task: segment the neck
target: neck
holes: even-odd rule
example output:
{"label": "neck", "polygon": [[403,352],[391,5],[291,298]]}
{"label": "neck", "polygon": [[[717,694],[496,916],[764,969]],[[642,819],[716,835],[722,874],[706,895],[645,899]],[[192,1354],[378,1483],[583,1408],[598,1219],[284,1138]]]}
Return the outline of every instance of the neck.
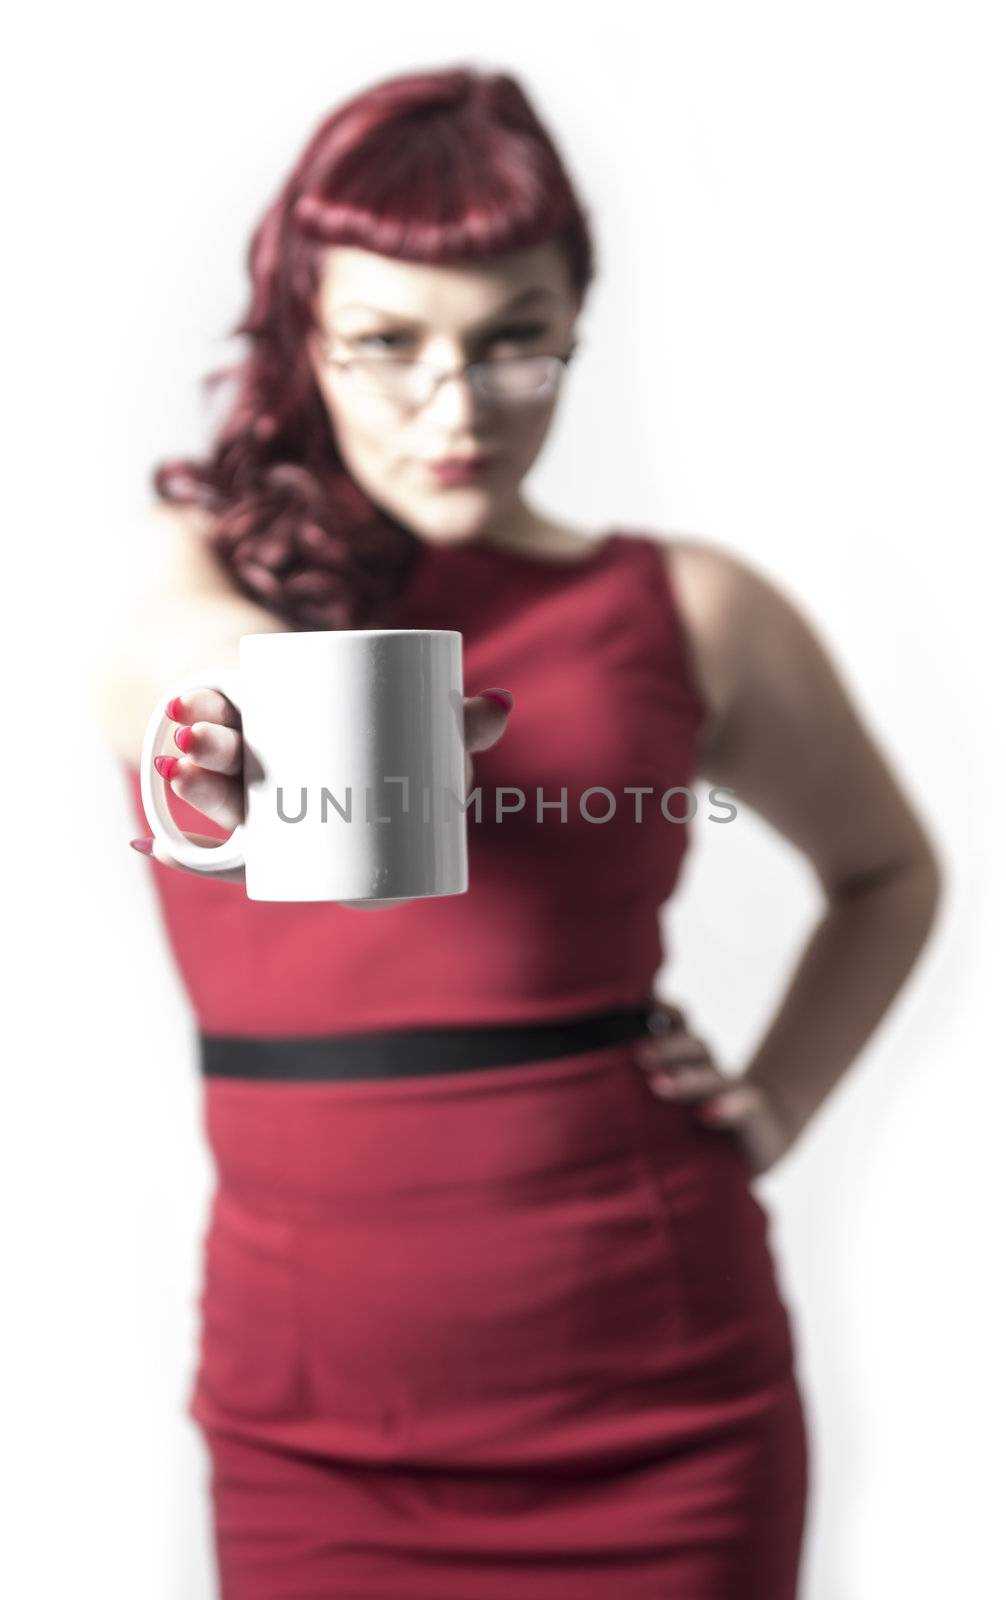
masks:
{"label": "neck", "polygon": [[497,514],[479,533],[478,542],[521,553],[564,551],[572,545],[571,531],[562,525],[535,512],[519,494],[508,506],[501,508]]}

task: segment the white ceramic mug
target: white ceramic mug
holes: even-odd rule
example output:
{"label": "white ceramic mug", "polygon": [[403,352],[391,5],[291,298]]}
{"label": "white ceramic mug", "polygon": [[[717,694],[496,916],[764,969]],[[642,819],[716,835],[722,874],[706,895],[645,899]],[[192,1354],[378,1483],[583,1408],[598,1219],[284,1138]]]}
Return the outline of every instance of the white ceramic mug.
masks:
{"label": "white ceramic mug", "polygon": [[[459,631],[434,629],[363,629],[247,634],[239,639],[239,669],[210,667],[171,684],[147,725],[140,765],[142,802],[152,833],[181,864],[209,874],[244,865],[247,897],[259,901],[389,901],[464,893],[468,887],[462,636]],[[157,753],[178,753],[166,707],[174,697],[196,687],[213,687],[227,696],[242,714],[244,821],[219,846],[202,846],[186,838],[169,811],[167,786],[152,764]]]}

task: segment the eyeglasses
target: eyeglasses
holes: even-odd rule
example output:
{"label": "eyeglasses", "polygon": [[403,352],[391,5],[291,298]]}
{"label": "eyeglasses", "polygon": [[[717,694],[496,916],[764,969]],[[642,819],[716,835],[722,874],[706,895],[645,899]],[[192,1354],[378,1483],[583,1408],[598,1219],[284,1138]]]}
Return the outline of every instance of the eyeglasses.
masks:
{"label": "eyeglasses", "polygon": [[326,361],[332,367],[344,372],[361,388],[406,409],[417,409],[429,403],[445,378],[456,376],[469,378],[478,396],[494,404],[517,405],[545,400],[555,392],[563,372],[577,351],[578,340],[563,354],[520,355],[482,360],[449,369],[438,369],[428,362],[391,356],[342,358],[335,355],[330,345],[323,347]]}

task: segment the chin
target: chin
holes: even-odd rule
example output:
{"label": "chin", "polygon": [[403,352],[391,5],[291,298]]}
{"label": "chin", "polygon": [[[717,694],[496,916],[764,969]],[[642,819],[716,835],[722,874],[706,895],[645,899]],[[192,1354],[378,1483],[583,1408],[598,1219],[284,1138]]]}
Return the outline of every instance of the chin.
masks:
{"label": "chin", "polygon": [[435,544],[459,544],[476,540],[490,524],[501,508],[499,499],[476,491],[456,489],[435,498],[433,503],[427,500],[420,506],[404,508],[398,514],[417,535]]}

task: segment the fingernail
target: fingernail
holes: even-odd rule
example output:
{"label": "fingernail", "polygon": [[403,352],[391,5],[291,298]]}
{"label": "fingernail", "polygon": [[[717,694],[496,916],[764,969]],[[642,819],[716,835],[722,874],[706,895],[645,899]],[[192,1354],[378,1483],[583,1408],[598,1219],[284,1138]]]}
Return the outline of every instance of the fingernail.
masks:
{"label": "fingernail", "polygon": [[191,725],[187,725],[177,729],[174,734],[174,739],[177,746],[184,752],[188,752],[192,741],[193,733]]}
{"label": "fingernail", "polygon": [[499,688],[492,688],[480,692],[480,697],[489,698],[502,706],[508,713],[513,707],[513,695],[505,689]]}
{"label": "fingernail", "polygon": [[153,764],[158,773],[167,781],[171,780],[179,763],[179,758],[161,755],[156,755]]}
{"label": "fingernail", "polygon": [[132,848],[146,855],[152,855],[153,841],[153,837],[141,837],[129,841]]}
{"label": "fingernail", "polygon": [[181,696],[174,696],[168,703],[164,714],[170,719],[179,721],[182,720],[183,714],[181,710]]}

